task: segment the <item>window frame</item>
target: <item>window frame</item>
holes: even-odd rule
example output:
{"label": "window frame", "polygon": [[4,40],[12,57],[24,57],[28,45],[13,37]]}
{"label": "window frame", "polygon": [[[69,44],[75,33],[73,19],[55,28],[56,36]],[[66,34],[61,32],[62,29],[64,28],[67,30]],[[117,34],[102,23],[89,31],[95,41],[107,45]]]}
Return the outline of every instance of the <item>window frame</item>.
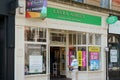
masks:
{"label": "window frame", "polygon": [[[47,57],[48,58],[49,57],[47,49],[48,47],[47,43],[48,41],[47,37],[48,33],[48,29],[46,28],[37,27],[29,26],[25,26],[24,28],[24,61],[25,63],[25,58],[26,54],[25,56],[26,46],[25,45],[29,45],[30,44],[43,46],[44,44],[46,52],[45,53],[46,57],[45,55],[45,66],[46,64],[45,68],[45,72],[43,73],[34,73],[32,74],[33,73],[27,74],[23,74],[26,75],[31,75],[44,74],[48,74],[49,73],[48,69],[49,71],[48,67],[49,65]],[[26,32],[25,34],[26,28],[26,27],[29,28],[39,29],[37,28],[42,29],[44,29],[46,31],[42,33],[45,33],[42,35],[44,35],[46,40],[44,41],[37,41],[35,40],[31,41],[27,41],[26,36]],[[24,62],[24,66],[25,68],[25,64]],[[43,69],[43,68],[42,67],[42,69]],[[24,71],[24,73],[25,73],[25,72]]]}
{"label": "window frame", "polygon": [[[89,57],[89,51],[88,50],[89,48],[88,48],[89,46],[99,47],[100,48],[100,52],[99,52],[99,66],[100,68],[98,70],[94,70],[94,71],[101,71],[102,70],[102,66],[101,63],[102,63],[101,57],[102,57],[101,52],[103,51],[101,49],[102,47],[101,41],[102,41],[102,34],[98,34],[98,35],[100,35],[100,44],[96,44],[96,42],[95,41],[97,41],[95,40],[96,38],[95,35],[97,35],[97,33],[86,33],[85,35],[86,35],[86,44],[82,44],[82,37],[81,40],[80,40],[81,42],[80,42],[81,44],[78,43],[78,38],[80,38],[78,37],[79,34],[82,34],[82,32],[76,32],[76,39],[77,41],[76,41],[76,44],[74,45],[73,44],[71,45],[71,44],[69,44],[69,49],[70,47],[75,47],[76,48],[76,55],[75,55],[77,59],[79,59],[77,58],[79,56],[77,55],[77,51],[80,50],[78,49],[79,47],[86,47],[86,50],[85,51],[86,51],[86,70],[82,70],[82,71],[91,71],[91,70],[89,70],[89,59],[88,58]],[[89,34],[92,34],[94,36],[92,37],[92,41],[93,43],[92,44],[89,44]],[[74,32],[73,32],[72,33],[70,32],[70,33],[68,33],[68,35],[70,34],[74,34]],[[73,40],[73,36],[71,40]],[[81,36],[81,35],[80,35]],[[69,36],[68,37],[69,37]],[[76,55],[77,55],[77,56]]]}

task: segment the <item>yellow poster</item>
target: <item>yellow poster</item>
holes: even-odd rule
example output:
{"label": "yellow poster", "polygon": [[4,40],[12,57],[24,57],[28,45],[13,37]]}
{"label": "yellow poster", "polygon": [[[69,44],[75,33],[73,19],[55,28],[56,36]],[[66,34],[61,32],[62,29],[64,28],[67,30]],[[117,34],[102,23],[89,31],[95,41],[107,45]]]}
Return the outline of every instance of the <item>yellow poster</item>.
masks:
{"label": "yellow poster", "polygon": [[82,51],[78,51],[77,53],[78,59],[77,57],[78,61],[78,66],[82,66]]}
{"label": "yellow poster", "polygon": [[100,52],[100,47],[92,46],[89,47],[89,52]]}

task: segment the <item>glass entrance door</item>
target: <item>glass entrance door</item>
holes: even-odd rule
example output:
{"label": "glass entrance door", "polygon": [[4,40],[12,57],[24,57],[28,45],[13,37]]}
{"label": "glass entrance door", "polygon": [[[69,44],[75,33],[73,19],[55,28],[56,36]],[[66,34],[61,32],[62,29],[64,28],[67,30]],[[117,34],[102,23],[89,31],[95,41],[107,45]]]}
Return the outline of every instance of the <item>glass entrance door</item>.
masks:
{"label": "glass entrance door", "polygon": [[65,47],[50,47],[50,74],[51,80],[54,78],[64,78],[66,74],[65,73],[66,69],[65,65],[66,67],[65,61],[66,63],[65,59],[66,61]]}
{"label": "glass entrance door", "polygon": [[108,72],[109,80],[120,80],[120,44],[116,43],[109,43],[109,47],[110,49],[108,55]]}

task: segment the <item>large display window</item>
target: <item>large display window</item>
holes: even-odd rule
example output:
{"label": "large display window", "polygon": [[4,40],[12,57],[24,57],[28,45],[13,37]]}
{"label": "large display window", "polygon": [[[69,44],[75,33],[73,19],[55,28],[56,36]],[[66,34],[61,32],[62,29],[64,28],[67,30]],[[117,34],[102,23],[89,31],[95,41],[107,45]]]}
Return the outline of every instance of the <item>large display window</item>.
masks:
{"label": "large display window", "polygon": [[25,44],[25,73],[26,75],[31,74],[39,74],[40,73],[45,74],[46,72],[46,45],[36,44]]}
{"label": "large display window", "polygon": [[77,33],[70,33],[69,36],[69,65],[71,61],[70,58],[71,55],[75,55],[78,60],[78,70],[81,71],[96,71],[101,70],[101,35],[99,34],[92,33],[78,32],[79,33],[75,32]]}
{"label": "large display window", "polygon": [[46,60],[46,56],[47,58],[46,53],[46,30],[45,28],[31,27],[26,27],[24,28],[25,38],[25,60],[24,58],[25,62],[24,69],[24,73],[25,75],[38,74],[46,74],[47,70],[46,72],[46,65],[47,67]]}

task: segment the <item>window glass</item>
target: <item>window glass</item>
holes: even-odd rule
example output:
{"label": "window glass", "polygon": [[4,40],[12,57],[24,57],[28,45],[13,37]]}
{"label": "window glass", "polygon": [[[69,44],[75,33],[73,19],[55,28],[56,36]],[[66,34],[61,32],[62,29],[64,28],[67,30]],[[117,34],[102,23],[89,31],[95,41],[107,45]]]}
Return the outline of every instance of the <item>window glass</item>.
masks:
{"label": "window glass", "polygon": [[50,39],[51,44],[58,44],[63,45],[61,44],[65,45],[66,43],[66,34],[58,33],[50,33],[50,37],[51,41]]}
{"label": "window glass", "polygon": [[86,44],[86,33],[82,33],[82,44]]}
{"label": "window glass", "polygon": [[69,34],[69,45],[76,45],[76,33],[71,33],[73,34]]}
{"label": "window glass", "polygon": [[[101,55],[101,46],[100,48],[101,44],[101,35],[99,34],[90,33],[86,33],[78,32],[80,33],[75,33],[77,34],[76,39],[74,33],[73,34],[69,34],[69,41],[71,41],[71,42],[77,39],[77,44],[69,48],[69,58],[71,54],[76,56],[77,59],[79,64],[78,69],[80,71],[96,71],[101,69],[101,63],[100,65]],[[88,36],[88,42],[87,42],[86,38],[87,39]],[[69,59],[69,65],[70,63],[70,57]],[[70,43],[69,46],[71,46]],[[88,44],[90,45],[87,45]]]}
{"label": "window glass", "polygon": [[89,40],[88,38],[89,42],[89,45],[93,45],[94,43],[94,34],[90,33],[89,36]]}
{"label": "window glass", "polygon": [[69,34],[69,45],[72,45],[72,34]]}
{"label": "window glass", "polygon": [[95,34],[95,44],[97,45],[101,45],[101,35],[99,34]]}
{"label": "window glass", "polygon": [[120,71],[120,60],[119,62],[120,58],[120,51],[119,47],[120,45],[117,43],[109,43],[109,47],[108,58],[108,69],[110,73],[109,75],[113,73],[110,72],[115,71]]}
{"label": "window glass", "polygon": [[78,70],[81,71],[86,71],[87,69],[87,60],[86,47],[78,47],[77,55],[78,63],[78,67],[79,65]]}
{"label": "window glass", "polygon": [[46,42],[46,29],[45,28],[31,27],[25,27],[25,41],[39,42]]}
{"label": "window glass", "polygon": [[[69,55],[68,53],[69,65],[70,65],[72,61],[71,56],[72,55],[74,55],[76,57],[77,56],[76,53],[76,47],[69,47]],[[69,70],[70,70],[70,69],[69,68]]]}
{"label": "window glass", "polygon": [[105,8],[109,8],[109,4],[110,2],[109,1],[111,0],[100,0],[101,2],[100,3],[101,7]]}
{"label": "window glass", "polygon": [[77,37],[78,36],[77,40],[78,38],[78,45],[81,44],[81,38],[82,40],[81,35],[81,33],[78,33]]}
{"label": "window glass", "polygon": [[100,53],[101,55],[100,47],[94,46],[89,46],[88,49],[88,67],[89,71],[93,71],[100,70]]}
{"label": "window glass", "polygon": [[34,74],[45,74],[46,72],[46,45],[36,44],[25,44],[25,75]]}
{"label": "window glass", "polygon": [[73,34],[73,44],[76,45],[76,34]]}

